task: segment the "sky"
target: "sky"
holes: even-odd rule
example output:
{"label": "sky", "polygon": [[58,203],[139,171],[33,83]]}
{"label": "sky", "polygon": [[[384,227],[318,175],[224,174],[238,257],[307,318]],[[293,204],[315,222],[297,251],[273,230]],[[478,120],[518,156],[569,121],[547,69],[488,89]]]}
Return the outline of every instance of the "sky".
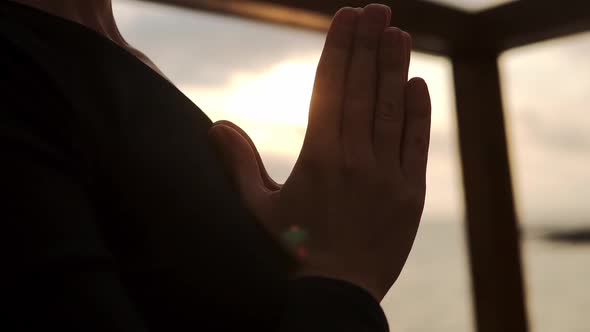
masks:
{"label": "sky", "polygon": [[[308,107],[316,66],[323,46],[324,34],[258,22],[130,0],[113,0],[115,15],[121,31],[127,41],[148,55],[173,83],[213,120],[228,119],[243,127],[256,143],[271,175],[280,183],[286,179],[298,155],[305,131]],[[525,223],[563,225],[584,223],[590,226],[590,204],[586,204],[590,193],[590,118],[587,96],[590,89],[590,33],[508,51],[499,59],[518,214]],[[424,77],[429,84],[433,107],[433,122],[429,162],[427,199],[423,218],[425,222],[460,222],[463,218],[463,202],[457,141],[451,64],[448,59],[414,52],[409,75]],[[485,1],[462,1],[472,6]]]}
{"label": "sky", "polygon": [[474,12],[483,10],[504,4],[515,1],[517,0],[425,0],[432,2],[444,5],[471,12]]}

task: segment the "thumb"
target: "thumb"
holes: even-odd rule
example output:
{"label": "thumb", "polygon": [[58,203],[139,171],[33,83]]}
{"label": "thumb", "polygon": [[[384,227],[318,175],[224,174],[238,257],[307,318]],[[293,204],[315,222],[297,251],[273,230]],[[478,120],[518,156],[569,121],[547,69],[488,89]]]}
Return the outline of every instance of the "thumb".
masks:
{"label": "thumb", "polygon": [[265,186],[259,170],[256,155],[246,140],[234,129],[226,125],[219,124],[212,127],[209,131],[209,137],[217,151],[238,190],[241,197],[249,209],[259,216],[265,213],[261,210],[265,199],[268,195],[268,191]]}

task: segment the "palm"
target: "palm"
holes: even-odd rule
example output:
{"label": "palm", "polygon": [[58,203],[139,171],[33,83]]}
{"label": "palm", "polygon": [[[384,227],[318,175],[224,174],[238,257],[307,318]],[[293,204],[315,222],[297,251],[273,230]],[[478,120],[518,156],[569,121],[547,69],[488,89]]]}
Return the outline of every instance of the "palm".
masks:
{"label": "palm", "polygon": [[278,236],[294,224],[307,229],[310,235],[307,244],[309,253],[301,273],[335,277],[351,281],[364,287],[377,297],[382,296],[398,276],[411,248],[423,208],[425,189],[425,176],[430,123],[430,104],[426,84],[420,79],[407,80],[411,45],[409,35],[396,28],[388,28],[391,13],[384,6],[370,5],[363,10],[343,9],[336,16],[329,31],[317,72],[306,135],[301,153],[291,174],[282,187],[270,179],[252,142],[240,128],[227,122],[215,125],[211,134],[220,144],[222,153],[235,178],[242,197],[261,222]]}

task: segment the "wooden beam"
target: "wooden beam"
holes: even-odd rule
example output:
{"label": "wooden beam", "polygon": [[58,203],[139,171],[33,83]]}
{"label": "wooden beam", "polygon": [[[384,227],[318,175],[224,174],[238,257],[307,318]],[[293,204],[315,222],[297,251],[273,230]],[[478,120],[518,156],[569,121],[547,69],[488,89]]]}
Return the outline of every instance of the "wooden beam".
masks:
{"label": "wooden beam", "polygon": [[304,8],[292,7],[269,1],[231,0],[142,0],[146,1],[178,6],[193,9],[207,11],[219,14],[236,16],[249,19],[271,23],[321,31],[327,30],[330,23],[330,16]]}
{"label": "wooden beam", "polygon": [[473,21],[478,23],[479,36],[478,41],[490,43],[497,53],[507,49],[567,35],[590,30],[590,1],[586,0],[520,0],[476,14]]}
{"label": "wooden beam", "polygon": [[[143,0],[232,15],[274,23],[321,31],[327,30],[332,16],[340,8],[345,6],[362,7],[374,1],[360,0]],[[416,0],[381,0],[380,2],[388,5],[393,8],[393,25],[398,26],[412,34],[415,49],[424,52],[447,55],[451,54],[455,43],[463,39],[464,30],[462,25],[470,16],[469,14],[458,10],[424,1]]]}
{"label": "wooden beam", "polygon": [[510,167],[507,149],[496,54],[485,51],[480,53],[474,52],[452,58],[454,72],[458,127],[463,174],[471,273],[478,332],[527,332],[527,320],[521,271],[518,224],[514,207]]}

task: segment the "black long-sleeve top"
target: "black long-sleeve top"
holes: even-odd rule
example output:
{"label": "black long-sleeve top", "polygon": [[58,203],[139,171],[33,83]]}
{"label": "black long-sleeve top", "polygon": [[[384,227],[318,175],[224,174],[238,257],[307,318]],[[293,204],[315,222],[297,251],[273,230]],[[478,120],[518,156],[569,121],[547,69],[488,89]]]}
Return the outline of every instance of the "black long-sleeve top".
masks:
{"label": "black long-sleeve top", "polygon": [[242,204],[205,136],[212,123],[207,116],[167,80],[109,39],[81,25],[20,4],[3,1],[0,5],[0,150],[2,169],[0,173],[0,229],[2,308],[0,330],[7,331],[165,331],[356,331],[387,331],[387,323],[378,303],[364,290],[346,282],[318,277],[289,280],[289,273],[295,266],[294,261],[275,243]]}

